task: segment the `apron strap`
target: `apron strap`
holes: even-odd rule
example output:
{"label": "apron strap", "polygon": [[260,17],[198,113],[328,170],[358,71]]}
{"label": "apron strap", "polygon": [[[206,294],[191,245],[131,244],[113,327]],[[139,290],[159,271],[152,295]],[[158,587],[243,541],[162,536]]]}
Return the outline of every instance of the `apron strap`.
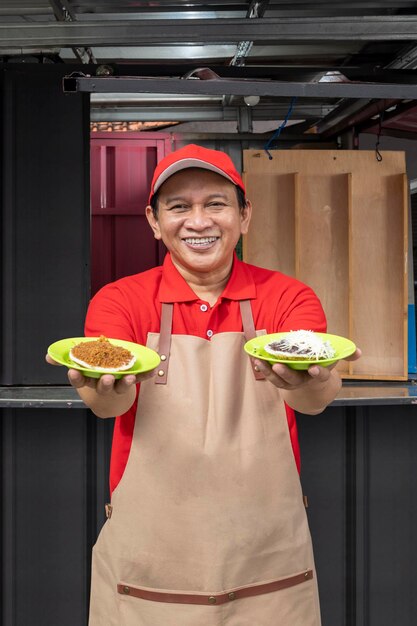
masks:
{"label": "apron strap", "polygon": [[[246,341],[248,341],[256,337],[256,333],[250,301],[251,300],[240,300],[239,302],[244,334]],[[253,372],[256,380],[264,380],[265,378],[263,374],[255,369],[254,361],[250,356],[250,360],[252,367]]]}
{"label": "apron strap", "polygon": [[161,320],[159,343],[159,353],[161,361],[157,375],[155,378],[155,384],[166,384],[167,380],[168,368],[170,355],[171,337],[172,327],[173,307],[173,303],[162,303]]}
{"label": "apron strap", "polygon": [[[173,303],[162,303],[161,320],[159,343],[159,353],[161,361],[157,375],[155,378],[155,384],[166,384],[167,380],[171,341],[173,307]],[[239,302],[244,334],[246,341],[256,337],[256,332],[254,324],[251,306],[249,300],[241,300]],[[264,380],[264,375],[260,372],[255,370],[253,359],[250,359],[254,375],[256,380]]]}

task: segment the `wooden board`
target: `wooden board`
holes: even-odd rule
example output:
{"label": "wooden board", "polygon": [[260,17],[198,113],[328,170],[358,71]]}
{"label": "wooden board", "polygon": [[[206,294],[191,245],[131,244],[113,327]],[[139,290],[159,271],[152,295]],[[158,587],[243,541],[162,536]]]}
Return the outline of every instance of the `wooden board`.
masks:
{"label": "wooden board", "polygon": [[252,191],[250,196],[256,199],[251,222],[251,237],[243,239],[243,258],[251,259],[250,263],[271,269],[280,268],[281,272],[291,275],[295,275],[295,216],[294,207],[295,189],[294,174],[289,174],[273,176],[260,174],[253,176],[247,174],[246,185]]}
{"label": "wooden board", "polygon": [[352,207],[350,220],[351,304],[352,335],[367,356],[352,365],[352,374],[360,375],[364,374],[402,376],[407,365],[404,341],[404,323],[407,313],[404,297],[407,275],[404,250],[404,201],[403,192],[404,182],[402,174],[370,179],[365,172],[358,172],[353,179],[352,192]]}
{"label": "wooden board", "polygon": [[[303,282],[311,286],[319,297],[326,312],[329,332],[346,337],[350,334],[348,313],[349,303],[348,222],[349,174],[340,174],[329,177],[325,176],[297,175],[298,187],[296,213],[296,276]],[[348,362],[343,362],[338,365],[340,371],[346,374],[349,370]]]}
{"label": "wooden board", "polygon": [[273,151],[271,161],[263,151],[247,149],[244,153],[244,176],[248,197],[254,206],[254,215],[249,234],[244,238],[243,255],[247,262],[293,275],[313,288],[321,300],[327,316],[329,332],[349,337],[360,346],[364,354],[358,362],[338,364],[342,375],[348,378],[395,380],[407,380],[407,196],[407,181],[404,152],[382,152],[382,161],[377,161],[373,151],[343,151],[327,150],[311,152],[307,150]]}

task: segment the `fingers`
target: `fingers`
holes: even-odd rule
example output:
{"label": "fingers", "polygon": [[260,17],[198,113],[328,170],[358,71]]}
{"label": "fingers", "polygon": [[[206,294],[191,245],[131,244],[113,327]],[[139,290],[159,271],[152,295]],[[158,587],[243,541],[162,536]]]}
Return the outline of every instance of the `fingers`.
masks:
{"label": "fingers", "polygon": [[69,369],[67,374],[69,382],[74,388],[78,389],[85,386],[95,386],[95,382],[94,379],[89,379],[83,376],[80,371],[73,369]]}
{"label": "fingers", "polygon": [[122,376],[119,380],[115,380],[113,376],[108,374],[101,376],[97,383],[96,388],[98,394],[105,395],[114,392],[120,395],[128,392],[131,387],[154,376],[157,370],[155,369],[152,371],[137,375],[130,374]]}
{"label": "fingers", "polygon": [[281,363],[277,363],[271,366],[267,361],[255,360],[255,366],[258,371],[262,372],[266,379],[279,388],[287,390],[293,390],[301,387],[307,384],[316,383],[325,383],[329,378],[331,374],[330,368],[326,368],[315,365],[306,370],[295,370]]}
{"label": "fingers", "polygon": [[115,380],[113,375],[104,375],[99,378],[93,378],[84,376],[80,371],[73,369],[68,369],[68,379],[70,383],[74,388],[79,389],[86,387],[93,389],[101,395],[104,395],[112,392],[115,384]]}
{"label": "fingers", "polygon": [[83,387],[88,387],[93,389],[100,395],[109,395],[113,393],[120,395],[127,393],[131,387],[154,376],[156,372],[156,369],[146,373],[135,376],[136,375],[123,375],[120,379],[116,380],[114,376],[110,374],[105,374],[98,378],[92,378],[82,375],[80,371],[73,369],[68,369],[68,378],[70,383],[74,388],[79,389]]}
{"label": "fingers", "polygon": [[119,394],[126,393],[131,386],[136,383],[135,376],[126,376],[119,380],[116,380],[114,376],[106,373],[99,378],[92,378],[84,376],[80,371],[73,369],[68,369],[68,378],[70,383],[74,388],[79,389],[84,387],[88,387],[96,391],[97,394],[102,396],[109,395],[115,392]]}
{"label": "fingers", "polygon": [[309,368],[307,372],[311,379],[313,379],[319,383],[324,383],[328,381],[331,375],[332,366],[328,367],[321,367],[323,366],[314,365]]}
{"label": "fingers", "polygon": [[[121,395],[127,393],[131,387],[136,385],[136,376],[132,375],[126,375],[117,380],[114,383],[114,390],[117,394]],[[107,387],[106,390],[107,392]]]}
{"label": "fingers", "polygon": [[293,389],[305,384],[307,380],[307,375],[306,371],[295,370],[283,364],[279,363],[272,366],[272,370],[277,377],[284,383],[284,388]]}
{"label": "fingers", "polygon": [[[319,365],[310,366],[307,370],[295,370],[281,363],[276,363],[271,366],[267,361],[256,359],[254,361],[256,371],[262,372],[266,379],[279,388],[287,390],[293,390],[301,387],[307,384],[312,384],[316,387],[326,383],[332,375],[332,370],[337,364],[337,362],[327,367],[323,367]],[[351,361],[357,360],[362,356],[362,352],[358,347],[353,354],[342,360]]]}
{"label": "fingers", "polygon": [[362,356],[362,352],[361,349],[357,348],[355,352],[350,356],[345,358],[344,360],[349,361],[353,361],[357,360]]}
{"label": "fingers", "polygon": [[46,362],[49,364],[57,366],[61,366],[62,365],[56,362],[56,361],[51,358],[49,354],[46,354],[45,357]]}
{"label": "fingers", "polygon": [[309,377],[306,371],[303,372],[294,370],[283,364],[274,364],[272,367],[268,362],[255,359],[255,367],[264,375],[266,379],[279,388],[290,390],[306,384]]}

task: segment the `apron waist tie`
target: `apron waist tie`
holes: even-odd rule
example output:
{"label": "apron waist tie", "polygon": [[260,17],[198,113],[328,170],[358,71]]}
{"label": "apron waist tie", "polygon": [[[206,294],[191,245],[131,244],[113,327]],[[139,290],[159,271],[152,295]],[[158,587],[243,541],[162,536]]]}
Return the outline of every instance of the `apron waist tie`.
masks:
{"label": "apron waist tie", "polygon": [[313,571],[309,569],[299,574],[267,583],[263,583],[232,589],[225,592],[216,594],[198,593],[187,593],[171,591],[167,592],[152,590],[148,588],[143,588],[123,583],[117,584],[117,590],[119,594],[128,595],[147,600],[158,602],[190,604],[207,605],[217,605],[247,597],[269,593],[297,585],[312,579],[313,577]]}

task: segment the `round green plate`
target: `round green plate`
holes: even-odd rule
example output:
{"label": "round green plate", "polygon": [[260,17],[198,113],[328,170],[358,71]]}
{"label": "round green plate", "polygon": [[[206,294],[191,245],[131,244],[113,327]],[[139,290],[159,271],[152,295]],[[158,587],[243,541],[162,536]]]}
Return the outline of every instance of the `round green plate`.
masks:
{"label": "round green plate", "polygon": [[312,365],[319,365],[325,367],[329,366],[351,355],[355,352],[356,348],[355,344],[350,340],[340,336],[324,333],[315,333],[324,341],[329,341],[336,352],[335,356],[330,359],[310,360],[289,360],[276,358],[263,349],[265,345],[273,341],[278,341],[290,333],[283,332],[265,335],[262,335],[252,339],[245,344],[244,349],[250,356],[267,361],[271,364],[282,363],[293,369],[300,370],[306,370]]}
{"label": "round green plate", "polygon": [[86,376],[92,378],[99,378],[105,373],[112,374],[117,379],[129,374],[135,375],[147,372],[157,367],[160,362],[160,357],[156,352],[142,345],[122,340],[109,338],[109,341],[114,344],[125,348],[135,355],[137,359],[133,367],[127,370],[116,372],[105,372],[84,368],[70,359],[69,353],[73,346],[81,342],[95,341],[99,337],[77,337],[71,338],[63,339],[52,344],[47,348],[48,355],[58,363],[72,369],[75,369],[81,372]]}

